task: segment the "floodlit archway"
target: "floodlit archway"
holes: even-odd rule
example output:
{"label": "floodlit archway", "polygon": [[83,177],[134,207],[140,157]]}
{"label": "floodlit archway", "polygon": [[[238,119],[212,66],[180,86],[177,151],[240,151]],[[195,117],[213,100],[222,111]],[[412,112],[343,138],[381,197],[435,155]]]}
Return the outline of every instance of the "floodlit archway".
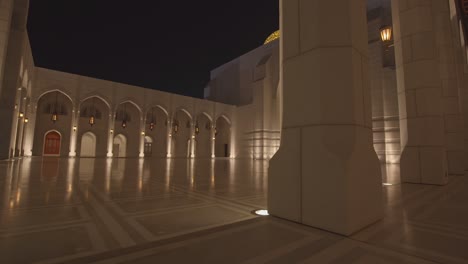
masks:
{"label": "floodlit archway", "polygon": [[167,126],[168,118],[167,111],[163,107],[159,106],[154,106],[149,109],[146,114],[145,135],[149,136],[152,140],[151,144],[152,148],[152,157],[167,157]]}
{"label": "floodlit archway", "polygon": [[217,119],[216,123],[215,132],[215,156],[218,157],[230,157],[230,124],[229,120],[225,117],[221,116]]}
{"label": "floodlit archway", "polygon": [[125,157],[138,157],[140,152],[141,126],[141,122],[140,109],[136,107],[135,103],[129,102],[124,102],[118,106],[115,118],[114,132],[116,135],[121,134],[125,136],[126,140],[126,150]]}
{"label": "floodlit archway", "polygon": [[211,117],[204,113],[197,115],[195,123],[195,158],[211,158],[212,154],[211,152],[212,130],[212,121]]}
{"label": "floodlit archway", "polygon": [[84,133],[81,139],[81,143],[80,156],[83,157],[95,157],[96,155],[96,146],[97,141],[96,136],[94,133],[90,132],[85,132],[87,133]]}
{"label": "floodlit archway", "polygon": [[[100,139],[95,141],[95,154],[92,156],[99,157],[105,157],[107,154],[108,141],[108,137],[110,136],[108,132],[110,128],[109,125],[109,115],[110,111],[108,103],[101,98],[97,96],[92,96],[82,101],[80,105],[80,110],[78,124],[77,139],[83,138],[86,133],[90,132],[95,135],[95,139]],[[84,156],[80,151],[79,156]],[[76,148],[80,150],[80,145]],[[80,144],[80,141],[77,143]]]}
{"label": "floodlit archway", "polygon": [[190,151],[190,144],[189,144],[191,136],[191,118],[187,112],[183,110],[178,110],[174,115],[172,126],[172,144],[173,148],[172,149],[173,157],[185,158],[189,157]]}
{"label": "floodlit archway", "polygon": [[73,104],[70,100],[69,96],[58,90],[54,90],[43,94],[39,99],[37,105],[36,117],[33,146],[33,155],[37,156],[46,155],[44,149],[46,137],[44,135],[50,131],[55,130],[60,136],[60,153],[53,155],[64,156],[68,156],[70,149],[70,140],[72,124],[72,118]]}
{"label": "floodlit archway", "polygon": [[152,156],[153,142],[152,138],[148,136],[145,136],[144,141],[144,156],[146,157],[150,157]]}
{"label": "floodlit archway", "polygon": [[123,135],[122,134],[118,134],[118,135],[114,137],[113,146],[113,157],[120,158],[127,157],[127,138]]}
{"label": "floodlit archway", "polygon": [[56,131],[48,131],[44,136],[43,156],[60,156],[61,144],[61,134]]}

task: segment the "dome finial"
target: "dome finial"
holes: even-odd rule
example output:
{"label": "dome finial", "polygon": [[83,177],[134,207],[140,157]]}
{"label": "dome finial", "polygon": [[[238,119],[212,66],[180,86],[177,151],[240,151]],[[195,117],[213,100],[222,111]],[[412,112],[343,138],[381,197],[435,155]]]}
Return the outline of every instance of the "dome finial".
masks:
{"label": "dome finial", "polygon": [[274,32],[265,40],[264,45],[274,41],[275,40],[276,40],[280,38],[280,31],[278,30]]}

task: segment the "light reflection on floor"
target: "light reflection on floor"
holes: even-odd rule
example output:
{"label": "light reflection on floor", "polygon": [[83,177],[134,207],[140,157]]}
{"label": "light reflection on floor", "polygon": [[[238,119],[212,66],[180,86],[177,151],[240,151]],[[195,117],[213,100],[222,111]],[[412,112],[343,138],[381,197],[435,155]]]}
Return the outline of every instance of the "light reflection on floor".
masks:
{"label": "light reflection on floor", "polygon": [[[253,218],[252,210],[266,207],[267,173],[268,162],[262,161],[236,160],[226,159],[217,160],[207,159],[192,160],[180,159],[95,159],[91,158],[73,159],[43,158],[26,158],[17,161],[0,163],[0,234],[7,234],[11,239],[0,241],[0,255],[10,257],[10,263],[20,263],[28,257],[35,260],[54,258],[72,254],[77,255],[130,246],[217,226]],[[78,241],[68,240],[65,251],[37,252],[37,256],[11,253],[19,249],[34,249],[37,243],[47,243],[51,246],[61,246],[60,237],[74,235],[76,231],[82,233],[83,237],[78,236]]]}
{"label": "light reflection on floor", "polygon": [[[10,162],[0,162],[0,263],[30,263],[36,261],[82,263],[238,263],[311,263],[468,263],[468,176],[451,177],[448,186],[438,186],[400,183],[398,165],[382,166],[382,181],[391,184],[382,186],[383,190],[385,218],[349,238],[270,217],[256,217],[251,212],[255,209],[266,207],[268,162],[262,161],[232,160],[136,159],[77,159],[33,158]],[[160,240],[173,242],[165,244],[158,244]]]}

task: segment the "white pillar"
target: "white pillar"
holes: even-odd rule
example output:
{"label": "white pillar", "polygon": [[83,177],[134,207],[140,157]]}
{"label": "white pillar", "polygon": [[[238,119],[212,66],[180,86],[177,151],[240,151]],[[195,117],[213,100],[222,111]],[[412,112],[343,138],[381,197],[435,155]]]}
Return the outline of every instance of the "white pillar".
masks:
{"label": "white pillar", "polygon": [[437,33],[437,26],[435,22],[442,7],[446,0],[428,1],[421,3],[399,0],[392,0],[392,10],[395,38],[396,69],[397,77],[400,121],[401,147],[400,174],[403,182],[434,184],[442,185],[447,183],[446,138],[444,124],[444,105],[442,81],[438,53],[438,42],[442,41]]}
{"label": "white pillar", "polygon": [[146,117],[146,113],[145,115],[140,121],[140,132],[139,130],[140,138],[140,143],[139,148],[140,150],[139,157],[142,158],[145,156],[144,153],[144,147],[145,131]]}
{"label": "white pillar", "polygon": [[108,137],[107,156],[108,158],[113,157],[113,144],[114,138],[115,120],[115,112],[114,112],[111,110],[109,110],[109,119],[108,124],[109,124],[107,133]]}
{"label": "white pillar", "polygon": [[195,122],[192,121],[191,123],[190,132],[190,158],[195,158],[195,126]]}
{"label": "white pillar", "polygon": [[27,112],[25,113],[27,118],[28,118],[28,122],[25,126],[24,137],[24,142],[23,146],[24,150],[24,156],[32,156],[32,152],[34,141],[34,133],[35,129],[37,105],[30,105]]}
{"label": "white pillar", "polygon": [[444,124],[446,139],[448,173],[454,175],[463,175],[465,172],[465,162],[464,157],[465,153],[464,146],[464,137],[463,118],[460,106],[459,95],[459,77],[457,73],[459,66],[457,62],[457,55],[454,43],[450,13],[450,6],[448,0],[441,0],[441,4],[434,13],[435,18],[436,40],[438,50],[442,85]]}
{"label": "white pillar", "polygon": [[70,148],[69,157],[76,157],[77,138],[78,128],[80,115],[80,111],[74,108],[72,111],[72,120],[70,130]]}
{"label": "white pillar", "polygon": [[167,139],[167,158],[171,158],[172,156],[172,151],[173,153],[172,146],[172,118],[168,117],[171,115],[168,115],[167,128],[167,135],[166,133]]}
{"label": "white pillar", "polygon": [[349,235],[381,219],[383,215],[381,174],[379,161],[373,148],[372,139],[371,107],[368,74],[368,59],[366,0],[343,0],[338,2],[327,0],[306,1],[296,0],[281,0],[281,53],[283,97],[283,128],[281,146],[279,150],[270,162],[269,173],[269,188],[268,209],[272,215],[322,229],[345,235]]}
{"label": "white pillar", "polygon": [[213,124],[211,125],[210,134],[211,150],[211,157],[214,158],[216,157],[215,152],[216,137],[215,132],[215,124]]}

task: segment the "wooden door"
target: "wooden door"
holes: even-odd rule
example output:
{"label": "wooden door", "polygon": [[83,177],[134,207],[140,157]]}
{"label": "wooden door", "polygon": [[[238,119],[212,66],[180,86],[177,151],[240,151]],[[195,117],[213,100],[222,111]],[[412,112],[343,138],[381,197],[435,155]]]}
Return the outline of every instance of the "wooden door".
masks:
{"label": "wooden door", "polygon": [[61,138],[60,134],[54,131],[50,131],[52,132],[47,133],[45,137],[44,150],[44,155],[60,155],[61,139]]}

